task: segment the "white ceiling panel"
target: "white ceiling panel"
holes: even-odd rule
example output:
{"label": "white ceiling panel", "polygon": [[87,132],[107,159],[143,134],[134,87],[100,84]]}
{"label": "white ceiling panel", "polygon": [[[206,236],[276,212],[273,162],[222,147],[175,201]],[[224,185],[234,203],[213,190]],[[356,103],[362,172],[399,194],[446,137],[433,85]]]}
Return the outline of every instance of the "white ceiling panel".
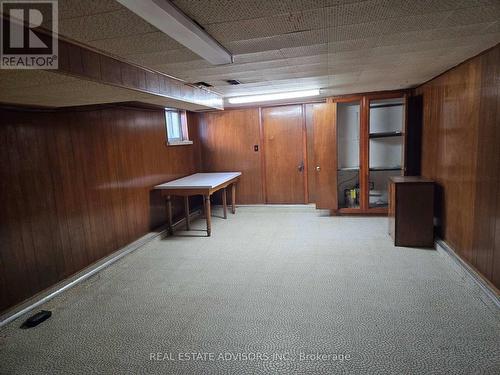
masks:
{"label": "white ceiling panel", "polygon": [[328,29],[319,29],[317,30],[299,31],[294,33],[278,35],[269,37],[252,39],[244,39],[227,43],[224,45],[234,54],[254,53],[257,52],[272,50],[305,46],[315,44],[322,44],[328,42]]}
{"label": "white ceiling panel", "polygon": [[[270,15],[278,15],[287,14],[314,9],[324,8],[328,3],[324,0],[208,0],[201,1],[195,0],[174,0],[173,2],[189,16],[204,25],[234,21],[245,20],[268,17]],[[206,6],[209,1],[211,6]]]}
{"label": "white ceiling panel", "polygon": [[134,36],[147,33],[157,32],[158,30],[138,16],[123,7],[121,10],[95,14],[87,16],[64,19],[59,20],[59,33],[67,37],[83,42],[88,42],[96,40],[111,39],[122,37]]}
{"label": "white ceiling panel", "polygon": [[135,35],[131,35],[123,37],[117,37],[94,40],[87,43],[97,49],[98,49],[122,56],[126,56],[140,54],[164,52],[183,48],[183,46],[176,41],[168,37],[163,33],[159,31],[154,31]]}
{"label": "white ceiling panel", "polygon": [[66,0],[62,1],[59,1],[58,11],[59,13],[59,19],[65,19],[74,18],[93,15],[101,13],[105,13],[114,11],[122,9],[122,6],[113,0]]}
{"label": "white ceiling panel", "polygon": [[454,11],[446,20],[443,24],[443,26],[449,27],[461,25],[465,25],[489,22],[494,22],[500,20],[500,2],[497,2],[497,4],[492,6],[488,6],[469,8],[465,8]]}
{"label": "white ceiling panel", "polygon": [[485,32],[483,33],[500,33],[500,21],[498,21],[493,23],[483,31]]}
{"label": "white ceiling panel", "polygon": [[253,19],[212,24],[208,24],[205,28],[210,34],[222,43],[246,39],[252,39],[270,37],[277,35],[283,35],[305,31],[327,28],[327,16],[322,9],[317,9],[296,13],[284,14]]}
{"label": "white ceiling panel", "polygon": [[286,56],[282,50],[269,50],[265,51],[253,53],[239,54],[233,55],[235,63],[244,63],[264,61],[273,60],[282,58]]}

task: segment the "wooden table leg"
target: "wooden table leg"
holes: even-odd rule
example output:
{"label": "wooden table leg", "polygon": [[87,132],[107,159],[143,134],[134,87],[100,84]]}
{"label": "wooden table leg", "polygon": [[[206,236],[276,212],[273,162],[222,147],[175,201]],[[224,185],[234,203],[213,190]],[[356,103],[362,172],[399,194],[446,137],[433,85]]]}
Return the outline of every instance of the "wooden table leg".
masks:
{"label": "wooden table leg", "polygon": [[205,211],[207,227],[207,236],[211,236],[211,212],[210,197],[209,195],[205,195],[204,197],[205,205]]}
{"label": "wooden table leg", "polygon": [[186,221],[186,229],[189,230],[190,230],[190,216],[189,201],[189,197],[187,196],[185,197],[184,198],[185,213]]}
{"label": "wooden table leg", "polygon": [[232,214],[235,214],[236,195],[235,183],[233,183],[232,186],[231,196],[232,200]]}
{"label": "wooden table leg", "polygon": [[227,195],[226,188],[223,188],[222,193],[223,209],[224,219],[227,219]]}
{"label": "wooden table leg", "polygon": [[166,197],[167,209],[167,226],[168,224],[167,230],[169,234],[173,234],[172,219],[172,208],[171,197],[170,195]]}

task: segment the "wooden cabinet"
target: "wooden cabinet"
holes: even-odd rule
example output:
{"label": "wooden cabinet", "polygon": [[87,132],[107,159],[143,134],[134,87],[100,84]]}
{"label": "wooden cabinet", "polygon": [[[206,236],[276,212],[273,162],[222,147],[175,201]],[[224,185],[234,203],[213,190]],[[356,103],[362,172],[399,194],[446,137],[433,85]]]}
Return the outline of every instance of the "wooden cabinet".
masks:
{"label": "wooden cabinet", "polygon": [[393,239],[396,246],[423,247],[433,247],[434,243],[433,217],[434,209],[434,182],[426,178],[415,176],[395,176],[389,178],[389,206],[388,210],[389,224],[389,233]]}
{"label": "wooden cabinet", "polygon": [[392,176],[402,176],[404,172],[405,161],[404,156],[404,150],[406,127],[406,93],[399,91],[387,93],[376,93],[328,99],[332,103],[337,104],[336,113],[337,176],[337,193],[338,207],[337,214],[386,214],[388,209],[388,200],[387,181]]}

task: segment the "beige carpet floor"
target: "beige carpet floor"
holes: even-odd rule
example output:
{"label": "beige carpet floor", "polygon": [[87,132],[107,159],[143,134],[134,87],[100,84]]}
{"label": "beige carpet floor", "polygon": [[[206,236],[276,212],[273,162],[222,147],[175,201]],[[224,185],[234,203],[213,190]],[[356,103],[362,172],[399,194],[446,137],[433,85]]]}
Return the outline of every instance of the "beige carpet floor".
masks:
{"label": "beige carpet floor", "polygon": [[[322,217],[312,207],[241,207],[226,220],[214,217],[213,236],[207,239],[202,231],[180,232],[174,237],[154,240],[103,271],[45,304],[42,308],[52,310],[52,317],[37,327],[25,330],[19,329],[23,316],[0,330],[0,374],[250,374],[255,373],[318,374],[500,374],[500,315],[453,265],[447,256],[433,250],[394,247],[387,233],[387,218]],[[202,229],[205,223],[199,220],[194,223],[195,228]]]}

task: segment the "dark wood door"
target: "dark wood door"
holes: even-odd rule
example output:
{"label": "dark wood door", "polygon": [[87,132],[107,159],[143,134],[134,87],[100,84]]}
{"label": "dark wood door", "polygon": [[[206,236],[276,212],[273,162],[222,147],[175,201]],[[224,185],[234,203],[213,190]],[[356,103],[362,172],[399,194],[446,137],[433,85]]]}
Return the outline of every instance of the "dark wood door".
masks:
{"label": "dark wood door", "polygon": [[266,203],[275,203],[300,204],[305,203],[305,175],[306,171],[304,149],[305,130],[302,109],[302,105],[290,105],[262,109],[263,140],[264,154]]}
{"label": "dark wood door", "polygon": [[316,208],[336,210],[338,206],[337,195],[337,148],[336,125],[336,103],[322,103],[313,105],[313,147],[314,151],[316,188]]}

